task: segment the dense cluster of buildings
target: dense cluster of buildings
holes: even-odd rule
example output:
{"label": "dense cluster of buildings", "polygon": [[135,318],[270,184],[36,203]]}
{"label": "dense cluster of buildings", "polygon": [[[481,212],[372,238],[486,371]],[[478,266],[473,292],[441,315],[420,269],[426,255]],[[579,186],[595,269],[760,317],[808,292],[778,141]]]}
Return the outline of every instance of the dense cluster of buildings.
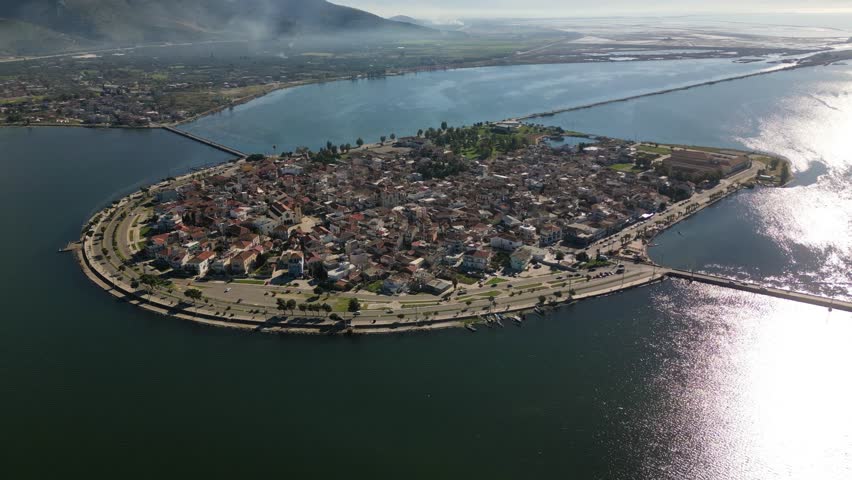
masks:
{"label": "dense cluster of buildings", "polygon": [[669,158],[663,161],[664,167],[670,171],[681,175],[687,178],[704,178],[714,176],[720,178],[751,168],[751,161],[749,157],[739,152],[711,151],[705,151],[677,148],[672,151]]}
{"label": "dense cluster of buildings", "polygon": [[[466,159],[420,138],[403,138],[393,147],[362,149],[349,152],[340,162],[327,165],[312,161],[307,153],[236,163],[226,173],[202,176],[155,191],[155,231],[147,241],[146,253],[160,262],[195,275],[247,275],[265,279],[310,277],[340,290],[360,285],[395,293],[408,290],[445,291],[458,271],[477,277],[499,270],[521,271],[553,254],[553,247],[563,244],[584,247],[666,207],[672,199],[660,191],[684,190],[691,194],[693,186],[687,182],[672,182],[651,170],[639,174],[609,167],[631,161],[637,153],[629,143],[601,138],[592,149],[553,149],[542,143],[484,160]],[[442,178],[430,178],[447,161],[463,164],[462,172]]]}
{"label": "dense cluster of buildings", "polygon": [[104,84],[93,84],[87,89],[72,93],[47,96],[49,89],[41,83],[11,80],[0,84],[0,98],[20,98],[22,101],[11,101],[4,105],[0,105],[0,121],[4,120],[9,123],[83,124],[96,125],[148,126],[153,123],[167,123],[181,121],[189,116],[189,111],[171,108],[163,110],[156,97],[156,93],[136,83],[128,85]]}

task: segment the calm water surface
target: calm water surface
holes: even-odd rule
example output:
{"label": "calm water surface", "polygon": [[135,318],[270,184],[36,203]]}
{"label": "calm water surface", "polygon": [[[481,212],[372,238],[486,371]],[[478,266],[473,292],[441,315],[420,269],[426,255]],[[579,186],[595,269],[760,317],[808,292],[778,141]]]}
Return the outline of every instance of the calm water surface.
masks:
{"label": "calm water surface", "polygon": [[[268,472],[330,478],[449,478],[836,479],[852,477],[852,391],[847,370],[852,363],[852,315],[728,290],[671,282],[579,304],[525,327],[370,338],[271,337],[200,327],[151,315],[116,301],[86,281],[71,258],[53,251],[75,235],[92,210],[141,184],[226,157],[166,132],[102,131],[71,129],[4,129],[0,131],[0,218],[7,227],[0,241],[8,273],[0,282],[5,314],[0,322],[0,399],[4,469],[12,478],[95,477],[251,476]],[[820,160],[793,188],[744,193],[678,227],[682,234],[664,234],[655,253],[669,262],[786,281],[830,271],[834,255],[848,267],[848,155],[841,123],[850,121],[848,67],[766,77],[753,84],[730,83],[712,87],[711,101],[688,103],[697,90],[619,105],[626,119],[594,109],[558,120],[582,130],[611,135],[629,130],[665,141],[739,145],[785,152],[801,171]],[[358,123],[362,117],[350,113],[341,123]],[[826,223],[813,219],[829,207]]]}
{"label": "calm water surface", "polygon": [[657,61],[618,63],[614,62],[575,64],[492,67],[433,72],[371,80],[346,81],[281,90],[233,109],[203,118],[182,128],[248,152],[271,152],[274,144],[280,151],[293,150],[300,146],[317,148],[331,141],[335,144],[354,143],[358,136],[369,142],[391,134],[410,135],[422,128],[437,127],[444,121],[456,126],[552,110],[556,108],[581,105],[770,69],[779,68],[765,63],[742,64],[722,59]]}

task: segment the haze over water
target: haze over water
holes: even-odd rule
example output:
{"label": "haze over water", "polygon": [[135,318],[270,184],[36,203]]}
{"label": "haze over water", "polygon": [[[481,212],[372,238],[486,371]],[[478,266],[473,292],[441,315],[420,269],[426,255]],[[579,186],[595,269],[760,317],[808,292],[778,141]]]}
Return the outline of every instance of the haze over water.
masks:
{"label": "haze over water", "polygon": [[[18,228],[0,240],[11,275],[0,277],[6,313],[0,327],[0,408],[5,413],[2,447],[14,478],[109,474],[122,476],[254,474],[273,471],[294,475],[367,478],[396,477],[691,479],[836,479],[852,477],[852,390],[847,369],[852,363],[852,315],[718,288],[673,281],[583,303],[522,327],[352,339],[276,337],[205,328],[155,316],[116,301],[86,281],[71,258],[53,251],[75,236],[92,210],[140,185],[224,157],[166,132],[101,131],[77,129],[1,129],[0,219]],[[785,153],[795,162],[799,184],[788,189],[746,191],[664,234],[654,254],[667,263],[789,282],[826,276],[836,290],[849,269],[850,156],[847,135],[852,117],[852,67],[836,66],[760,77],[548,118],[579,131],[683,143],[743,146]],[[379,97],[367,118],[353,104],[335,103],[339,118],[315,118],[317,109],[297,111],[282,95],[266,110],[283,112],[280,119],[264,116],[255,141],[242,129],[243,147],[270,143],[263,135],[300,117],[311,125],[346,126],[347,131],[304,129],[298,145],[350,137],[363,126],[364,138],[398,129],[401,119],[415,127],[434,125],[453,110],[449,105],[430,101],[429,89],[407,89],[412,108],[402,115],[394,103],[383,116]],[[498,119],[528,112],[527,103],[502,101],[496,95],[487,108],[458,121]],[[323,97],[344,103],[351,83],[322,85]],[[496,74],[497,85],[481,77],[477,92],[511,91],[512,82]],[[192,130],[228,144],[228,138],[198,127]],[[437,72],[434,78],[452,82],[454,72]],[[415,77],[419,85],[429,85],[428,74]],[[526,102],[546,104],[532,92]],[[624,96],[615,88],[599,95]]]}

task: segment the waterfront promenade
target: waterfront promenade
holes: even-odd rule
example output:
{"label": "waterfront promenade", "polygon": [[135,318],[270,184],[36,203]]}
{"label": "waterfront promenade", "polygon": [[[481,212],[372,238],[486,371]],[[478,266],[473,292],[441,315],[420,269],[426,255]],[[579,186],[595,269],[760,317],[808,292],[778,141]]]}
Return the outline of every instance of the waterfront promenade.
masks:
{"label": "waterfront promenade", "polygon": [[[117,297],[153,312],[212,325],[286,333],[379,333],[467,326],[481,321],[484,314],[511,312],[524,313],[609,294],[671,278],[681,278],[821,305],[849,309],[849,305],[842,302],[709,276],[688,274],[653,264],[644,259],[621,258],[599,269],[578,271],[559,261],[546,262],[548,267],[528,270],[517,276],[492,276],[470,285],[461,285],[440,296],[425,294],[382,295],[359,289],[345,292],[317,292],[316,286],[305,280],[295,280],[282,285],[251,279],[203,279],[175,276],[167,287],[156,288],[139,286],[142,275],[156,274],[155,268],[142,252],[144,245],[143,227],[151,216],[148,193],[140,191],[117,202],[94,217],[76,252],[84,271],[91,280]],[[647,244],[648,230],[658,233],[735,192],[754,180],[762,165],[756,161],[750,168],[725,179],[714,187],[697,193],[687,200],[675,204],[648,220],[634,224],[587,247],[585,251],[617,255],[625,249],[642,252]],[[303,304],[328,305],[331,310],[320,313],[281,309],[278,303],[290,300]],[[242,158],[246,154],[168,126],[168,130]],[[227,163],[178,177],[175,182],[210,173],[221,174],[240,166]],[[185,294],[189,289],[202,291],[202,300],[189,300]],[[357,312],[350,312],[348,306],[351,299],[357,299],[361,307]],[[580,250],[554,246],[569,256]],[[155,189],[166,187],[171,180],[151,187]]]}

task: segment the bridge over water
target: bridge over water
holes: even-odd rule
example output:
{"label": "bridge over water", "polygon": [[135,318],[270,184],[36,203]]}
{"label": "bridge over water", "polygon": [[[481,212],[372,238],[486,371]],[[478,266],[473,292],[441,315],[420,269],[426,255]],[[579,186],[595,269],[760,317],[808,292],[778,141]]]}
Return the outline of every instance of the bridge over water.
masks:
{"label": "bridge over water", "polygon": [[176,134],[224,152],[235,156],[239,158],[246,158],[248,155],[240,151],[230,147],[214,142],[210,140],[179,129],[168,126],[161,126],[162,129]]}
{"label": "bridge over water", "polygon": [[835,309],[852,312],[852,302],[832,298],[823,296],[767,286],[751,282],[745,282],[724,277],[667,268],[661,267],[667,276],[671,278],[678,278],[723,287],[805,303]]}

